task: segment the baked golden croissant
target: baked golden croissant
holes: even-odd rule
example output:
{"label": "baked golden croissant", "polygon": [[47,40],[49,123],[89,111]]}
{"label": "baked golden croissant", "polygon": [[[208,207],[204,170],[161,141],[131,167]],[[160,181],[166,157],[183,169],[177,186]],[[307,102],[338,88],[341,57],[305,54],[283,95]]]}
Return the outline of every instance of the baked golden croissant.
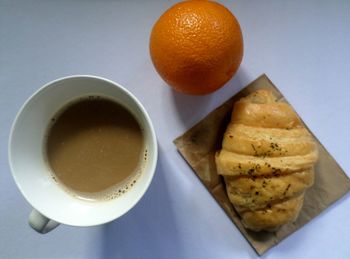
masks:
{"label": "baked golden croissant", "polygon": [[317,144],[291,107],[286,103],[277,100],[272,91],[266,90],[258,90],[235,103],[231,119],[223,138],[222,149],[217,153],[215,158],[218,173],[224,176],[228,197],[241,217],[243,223],[246,228],[256,231],[264,230],[273,231],[284,224],[294,221],[297,217],[303,204],[305,190],[314,183],[314,172],[313,167],[318,158]]}

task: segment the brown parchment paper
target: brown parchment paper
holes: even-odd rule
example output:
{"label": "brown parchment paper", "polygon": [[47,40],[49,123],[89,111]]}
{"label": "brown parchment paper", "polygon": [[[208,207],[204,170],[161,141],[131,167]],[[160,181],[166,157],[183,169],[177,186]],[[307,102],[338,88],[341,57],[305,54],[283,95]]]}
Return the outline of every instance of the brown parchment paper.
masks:
{"label": "brown parchment paper", "polygon": [[220,149],[224,132],[229,121],[234,102],[254,91],[261,88],[271,89],[277,94],[278,98],[287,102],[279,91],[268,78],[266,75],[262,75],[212,112],[181,136],[174,140],[176,147],[184,158],[192,168],[194,172],[244,236],[259,255],[263,255],[262,254],[314,218],[324,210],[347,193],[350,188],[350,180],[334,159],[314,135],[319,147],[319,160],[315,167],[315,182],[313,187],[309,188],[306,193],[303,207],[296,222],[284,226],[275,232],[255,232],[246,230],[243,226],[237,213],[229,201],[222,177],[217,175],[214,157],[215,152]]}

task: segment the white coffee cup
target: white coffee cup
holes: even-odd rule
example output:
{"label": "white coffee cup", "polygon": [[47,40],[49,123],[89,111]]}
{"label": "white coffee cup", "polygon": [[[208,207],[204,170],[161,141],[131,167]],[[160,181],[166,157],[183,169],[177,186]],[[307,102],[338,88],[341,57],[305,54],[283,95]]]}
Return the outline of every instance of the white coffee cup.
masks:
{"label": "white coffee cup", "polygon": [[[94,76],[77,75],[58,79],[43,86],[27,100],[18,113],[12,126],[9,144],[9,162],[14,179],[21,192],[34,209],[29,217],[29,223],[37,232],[46,233],[61,223],[73,226],[92,226],[106,223],[118,218],[131,209],[141,198],[148,188],[154,175],[157,161],[157,141],[153,126],[148,114],[140,102],[131,93],[121,86],[109,80]],[[145,145],[148,151],[148,157],[140,177],[134,186],[124,194],[114,199],[106,201],[86,201],[75,197],[67,192],[53,179],[45,158],[44,141],[50,121],[59,110],[74,99],[92,95],[107,96],[130,110],[139,122],[144,130]]]}

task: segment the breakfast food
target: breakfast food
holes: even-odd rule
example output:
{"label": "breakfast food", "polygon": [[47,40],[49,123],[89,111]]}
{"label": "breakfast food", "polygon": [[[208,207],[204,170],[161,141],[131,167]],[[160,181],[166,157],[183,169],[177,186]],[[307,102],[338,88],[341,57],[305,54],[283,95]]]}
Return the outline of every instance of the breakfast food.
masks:
{"label": "breakfast food", "polygon": [[195,95],[201,95],[210,93],[222,87],[236,72],[242,60],[243,54],[243,39],[239,23],[231,12],[225,7],[218,3],[210,1],[184,1],[174,5],[161,16],[155,24],[152,30],[150,38],[150,53],[152,61],[159,75],[172,87],[176,90],[183,93]]}
{"label": "breakfast food", "polygon": [[314,165],[318,158],[317,145],[312,136],[304,126],[294,111],[287,103],[277,100],[272,91],[262,89],[254,92],[235,103],[231,119],[223,138],[222,149],[216,155],[215,159],[218,173],[224,177],[228,197],[241,217],[245,227],[255,231],[265,230],[272,231],[287,223],[292,222],[296,219],[302,207],[305,191],[308,187],[312,186],[314,181]]}

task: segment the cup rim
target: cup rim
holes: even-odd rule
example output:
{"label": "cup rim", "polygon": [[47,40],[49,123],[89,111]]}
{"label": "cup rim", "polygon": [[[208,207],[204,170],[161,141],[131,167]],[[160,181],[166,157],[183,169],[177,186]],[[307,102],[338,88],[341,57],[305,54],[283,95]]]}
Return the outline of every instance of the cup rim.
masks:
{"label": "cup rim", "polygon": [[[84,227],[101,225],[112,221],[122,216],[132,209],[140,200],[144,196],[150,185],[155,173],[157,164],[158,156],[158,146],[157,139],[154,128],[153,124],[148,113],[140,101],[131,92],[121,85],[109,79],[102,77],[94,75],[80,74],[65,76],[50,81],[42,86],[27,98],[18,111],[12,123],[10,130],[8,145],[8,158],[11,174],[14,180],[17,187],[20,191],[22,195],[31,206],[36,210],[46,217],[59,223],[71,226]],[[17,178],[17,176],[14,172],[12,153],[11,150],[12,150],[13,134],[17,123],[20,116],[28,104],[33,98],[50,86],[58,82],[71,79],[77,79],[75,78],[95,79],[106,82],[116,87],[121,90],[132,99],[142,112],[143,115],[150,130],[150,134],[151,136],[150,141],[152,142],[153,150],[152,149],[153,158],[151,161],[150,170],[149,168],[150,173],[147,179],[145,184],[138,195],[123,212],[116,216],[112,216],[103,218],[103,220],[96,220],[96,222],[87,224],[76,224],[68,222],[64,222],[57,220],[51,216],[49,217],[43,213],[33,205],[28,196],[23,189]]]}

